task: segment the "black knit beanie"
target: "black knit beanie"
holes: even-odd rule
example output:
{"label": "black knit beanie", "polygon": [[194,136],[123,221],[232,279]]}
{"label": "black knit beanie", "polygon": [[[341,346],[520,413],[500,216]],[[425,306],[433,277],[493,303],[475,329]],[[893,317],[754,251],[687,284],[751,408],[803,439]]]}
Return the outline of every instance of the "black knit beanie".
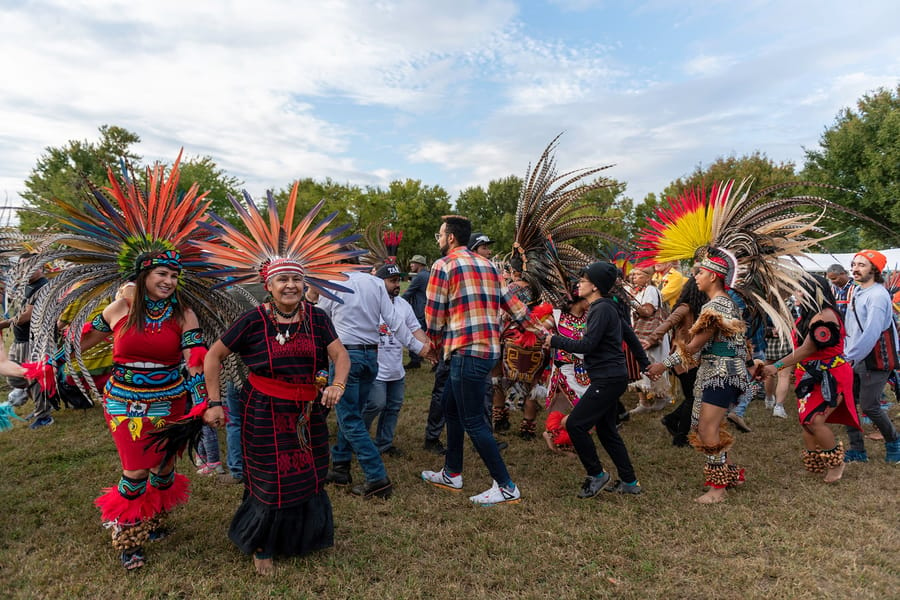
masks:
{"label": "black knit beanie", "polygon": [[585,268],[584,273],[587,278],[598,290],[601,295],[606,296],[612,288],[616,281],[618,275],[618,271],[615,265],[607,262],[595,262]]}

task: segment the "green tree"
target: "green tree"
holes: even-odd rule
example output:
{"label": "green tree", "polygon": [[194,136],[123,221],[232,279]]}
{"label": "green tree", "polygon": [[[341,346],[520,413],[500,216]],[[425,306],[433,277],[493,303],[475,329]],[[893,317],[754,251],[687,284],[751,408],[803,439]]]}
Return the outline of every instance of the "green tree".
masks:
{"label": "green tree", "polygon": [[654,216],[656,209],[661,205],[655,193],[648,193],[640,205],[634,206],[633,219],[631,226],[632,237],[637,236],[642,229],[647,226],[648,219]]}
{"label": "green tree", "polygon": [[211,210],[227,220],[234,222],[237,216],[230,202],[227,198],[229,194],[237,198],[240,197],[243,182],[223,171],[210,156],[200,156],[182,161],[178,189],[184,193],[195,181],[199,186],[200,192],[209,191],[207,198],[212,201]]}
{"label": "green tree", "polygon": [[[135,165],[141,158],[130,147],[140,142],[140,136],[121,127],[104,125],[99,128],[100,138],[96,143],[86,140],[70,140],[66,145],[59,147],[46,147],[25,182],[26,191],[22,193],[26,207],[54,214],[60,213],[51,199],[58,198],[72,202],[82,198],[85,191],[84,177],[99,186],[107,184],[107,164],[117,168],[119,159],[123,157]],[[30,231],[36,228],[52,226],[53,217],[23,209],[19,212],[20,228],[24,231]]]}
{"label": "green tree", "polygon": [[733,179],[739,184],[746,177],[752,178],[752,189],[757,190],[768,186],[797,180],[794,163],[789,161],[776,163],[770,159],[763,153],[757,151],[751,154],[740,157],[732,156],[718,158],[706,167],[699,163],[690,175],[676,179],[666,187],[662,194],[663,198],[676,197],[686,189],[704,185],[708,189],[713,183]]}
{"label": "green tree", "polygon": [[[881,88],[858,99],[855,109],[845,108],[839,112],[832,126],[826,129],[820,138],[818,148],[805,151],[804,178],[857,191],[857,196],[838,190],[818,190],[819,194],[878,221],[894,232],[900,231],[900,132],[900,83],[893,89]],[[843,223],[863,227],[862,238],[855,244],[841,249],[851,250],[864,244],[880,247],[897,243],[897,238],[883,230],[850,218],[840,218]]]}
{"label": "green tree", "polygon": [[486,234],[494,241],[493,247],[495,255],[503,255],[511,251],[515,236],[515,212],[523,183],[521,178],[512,176],[489,182],[486,190],[479,185],[461,190],[456,202],[456,212],[471,219],[473,231],[479,231]]}
{"label": "green tree", "polygon": [[449,194],[440,186],[425,186],[418,180],[408,179],[404,181],[393,181],[387,191],[387,200],[392,208],[391,223],[394,228],[403,232],[403,240],[397,255],[400,266],[406,266],[410,258],[415,254],[423,254],[430,263],[440,255],[433,235],[440,228],[440,217],[452,213]]}
{"label": "green tree", "polygon": [[593,190],[584,195],[581,200],[582,206],[576,213],[581,216],[596,216],[599,220],[593,225],[587,225],[618,241],[613,241],[604,237],[590,236],[573,239],[570,243],[577,248],[590,255],[604,255],[623,250],[621,242],[627,243],[632,234],[633,212],[633,202],[630,198],[623,196],[627,185],[614,179],[605,179],[606,187]]}
{"label": "green tree", "polygon": [[[363,233],[368,225],[380,221],[385,221],[386,228],[404,232],[398,255],[399,264],[404,265],[413,254],[423,254],[431,260],[437,257],[437,248],[433,238],[440,216],[451,212],[448,193],[439,186],[426,186],[417,180],[393,181],[387,189],[376,187],[363,188],[347,184],[340,184],[328,179],[320,183],[307,177],[299,182],[297,202],[297,217],[304,215],[320,200],[326,200],[318,218],[323,218],[332,212],[338,213],[333,222],[334,226],[350,224],[349,233]],[[279,211],[283,212],[292,184],[274,193]],[[267,211],[265,202],[257,200],[257,204],[263,213]]]}

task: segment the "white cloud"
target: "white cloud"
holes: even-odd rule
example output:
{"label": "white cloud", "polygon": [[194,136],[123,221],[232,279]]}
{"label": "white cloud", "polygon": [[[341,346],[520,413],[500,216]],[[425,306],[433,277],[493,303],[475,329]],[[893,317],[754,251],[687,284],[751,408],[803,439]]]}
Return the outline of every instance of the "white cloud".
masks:
{"label": "white cloud", "polygon": [[602,39],[568,34],[566,18],[577,24],[613,12],[614,4],[587,0],[554,0],[549,9],[563,10],[560,28],[545,32],[540,23],[522,21],[549,5],[535,4],[520,12],[519,3],[503,0],[432,3],[414,1],[222,2],[153,2],[39,0],[0,7],[0,77],[7,84],[0,98],[0,192],[16,193],[43,148],[73,139],[96,139],[99,124],[116,124],[141,134],[143,141],[137,151],[149,159],[171,160],[182,145],[190,155],[208,154],[229,173],[243,179],[254,194],[305,176],[381,186],[396,177],[416,177],[417,169],[429,167],[450,191],[524,171],[559,131],[566,130],[558,151],[561,169],[617,162],[607,174],[629,184],[629,193],[638,198],[721,154],[763,151],[776,160],[801,158],[801,145],[814,143],[839,110],[875,87],[895,84],[900,73],[900,38],[895,31],[900,12],[893,2],[849,6],[825,2],[816,16],[789,3],[701,3],[645,2],[615,13],[621,21],[604,29]]}
{"label": "white cloud", "polygon": [[719,74],[731,67],[735,64],[735,58],[728,56],[715,56],[701,55],[692,58],[685,63],[684,67],[684,71],[687,75],[697,77],[705,77]]}

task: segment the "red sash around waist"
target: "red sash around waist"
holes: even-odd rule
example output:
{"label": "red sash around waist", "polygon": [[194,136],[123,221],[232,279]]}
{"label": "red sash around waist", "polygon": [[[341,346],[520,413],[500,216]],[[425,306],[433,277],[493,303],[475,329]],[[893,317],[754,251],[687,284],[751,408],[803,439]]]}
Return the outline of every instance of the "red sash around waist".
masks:
{"label": "red sash around waist", "polygon": [[259,375],[250,372],[248,382],[257,390],[263,394],[286,400],[297,402],[314,401],[318,394],[318,388],[313,384],[296,384]]}

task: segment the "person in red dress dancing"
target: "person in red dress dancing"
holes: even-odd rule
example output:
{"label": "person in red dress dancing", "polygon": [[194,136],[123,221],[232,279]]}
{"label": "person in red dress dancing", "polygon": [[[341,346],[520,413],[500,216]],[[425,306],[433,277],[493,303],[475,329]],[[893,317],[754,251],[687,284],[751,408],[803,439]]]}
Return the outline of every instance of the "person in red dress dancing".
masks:
{"label": "person in red dress dancing", "polygon": [[803,463],[806,469],[814,473],[825,473],[825,483],[833,483],[841,479],[844,468],[844,446],[837,440],[827,423],[839,423],[860,429],[853,393],[853,369],[843,356],[845,332],[839,309],[827,280],[817,275],[801,280],[797,295],[801,310],[794,332],[794,350],[771,365],[764,366],[762,377],[774,377],[779,370],[794,367],[798,414],[804,441]]}
{"label": "person in red dress dancing", "polygon": [[[113,371],[101,394],[105,417],[123,468],[119,482],[96,499],[104,525],[111,530],[113,545],[127,571],[145,565],[144,543],[150,539],[160,539],[169,533],[163,521],[168,511],[188,500],[188,478],[175,473],[176,453],[150,446],[154,434],[184,417],[189,393],[203,411],[205,394],[201,365],[206,351],[202,328],[217,335],[238,311],[235,303],[205,280],[194,279],[197,272],[207,267],[192,241],[198,237],[209,203],[195,185],[179,189],[180,155],[169,169],[158,163],[139,178],[126,163],[120,177],[108,169],[109,186],[102,189],[87,181],[85,187],[91,194],[71,201],[58,199],[61,233],[39,240],[41,260],[62,260],[68,265],[51,279],[34,308],[39,321],[32,323],[34,355],[52,357],[33,366],[36,371],[60,367],[63,360],[85,382],[89,376],[81,353],[113,335]],[[133,292],[114,301],[97,314],[97,309],[127,281],[134,283]],[[69,325],[60,349],[57,342],[56,324],[66,308]]]}

